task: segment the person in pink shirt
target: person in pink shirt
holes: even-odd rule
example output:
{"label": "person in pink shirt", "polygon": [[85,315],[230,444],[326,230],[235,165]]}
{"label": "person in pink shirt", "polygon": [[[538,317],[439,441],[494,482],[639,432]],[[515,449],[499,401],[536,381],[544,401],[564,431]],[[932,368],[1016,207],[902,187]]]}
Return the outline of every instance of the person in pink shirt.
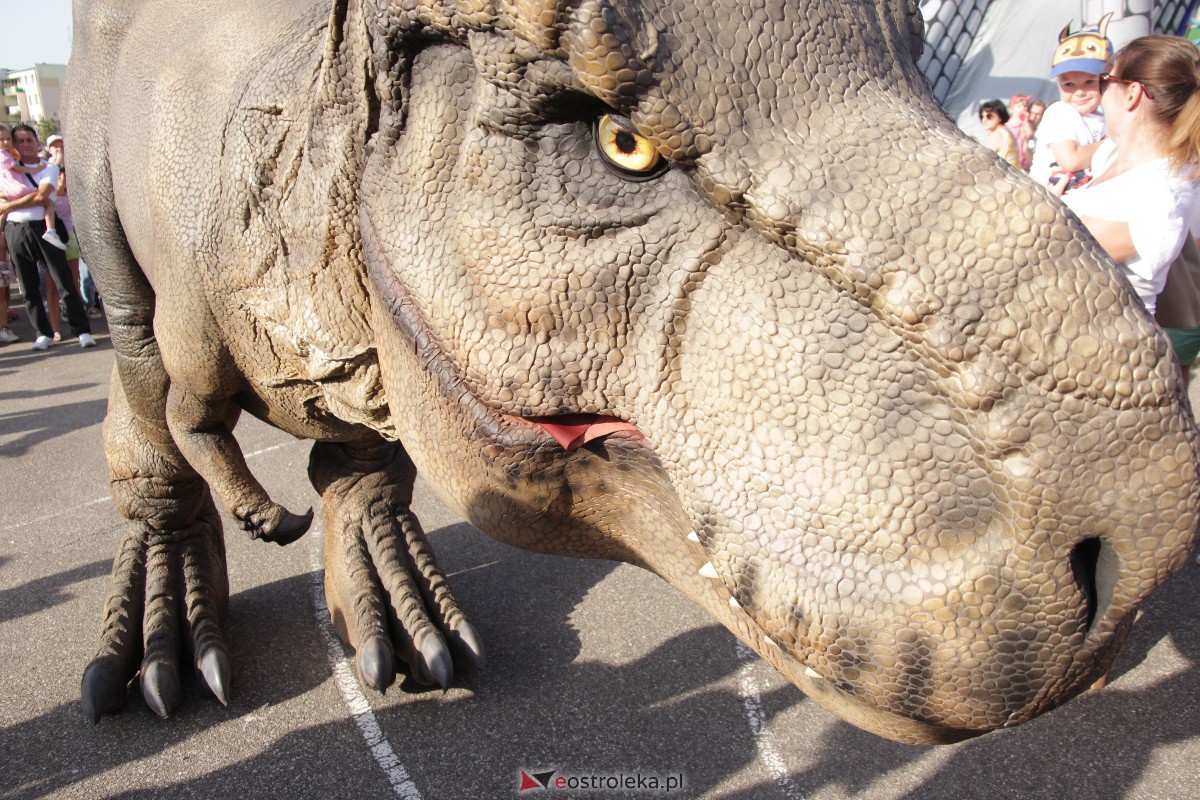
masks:
{"label": "person in pink shirt", "polygon": [[[11,132],[7,126],[0,125],[0,200],[4,200],[4,205],[0,205],[0,229],[2,229],[8,211],[23,206],[16,204],[22,198],[34,193],[37,188],[26,176],[35,174],[46,167],[46,162],[42,161],[35,165],[25,165],[21,163],[12,144]],[[60,250],[66,250],[66,245],[62,240],[56,230],[56,209],[52,198],[43,205],[46,231],[42,238]],[[6,253],[0,253],[0,260],[6,260]]]}
{"label": "person in pink shirt", "polygon": [[1009,120],[1005,125],[1012,135],[1017,145],[1019,164],[1020,168],[1027,172],[1031,164],[1032,156],[1030,146],[1034,133],[1030,120],[1029,108],[1032,98],[1028,95],[1011,95],[1008,106]]}
{"label": "person in pink shirt", "polygon": [[44,200],[53,203],[52,194],[56,191],[60,170],[58,164],[39,161],[40,146],[36,130],[24,123],[13,127],[10,137],[21,162],[27,165],[42,164],[41,170],[29,177],[31,184],[37,183],[37,191],[32,202],[22,197],[16,201],[0,204],[0,211],[7,211],[4,233],[10,260],[19,280],[30,319],[37,329],[38,335],[33,345],[33,351],[46,351],[53,343],[53,331],[42,297],[39,263],[44,264],[47,279],[53,282],[62,296],[73,335],[77,337],[82,348],[90,348],[96,345],[82,301],[67,263],[65,252],[52,245],[44,235],[46,229],[41,210]]}

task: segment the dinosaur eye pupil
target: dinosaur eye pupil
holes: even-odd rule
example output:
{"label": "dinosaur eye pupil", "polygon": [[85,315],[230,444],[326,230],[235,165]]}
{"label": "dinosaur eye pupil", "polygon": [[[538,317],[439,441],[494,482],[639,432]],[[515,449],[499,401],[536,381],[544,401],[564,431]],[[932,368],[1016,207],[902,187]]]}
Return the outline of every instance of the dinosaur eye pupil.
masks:
{"label": "dinosaur eye pupil", "polygon": [[624,131],[620,131],[615,138],[616,145],[620,152],[627,154],[633,153],[636,149],[637,143],[634,135]]}

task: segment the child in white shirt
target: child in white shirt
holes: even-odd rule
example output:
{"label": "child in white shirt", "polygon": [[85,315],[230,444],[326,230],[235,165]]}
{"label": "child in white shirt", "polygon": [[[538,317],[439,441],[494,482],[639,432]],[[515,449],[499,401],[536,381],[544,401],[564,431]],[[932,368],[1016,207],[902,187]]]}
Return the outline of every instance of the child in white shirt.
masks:
{"label": "child in white shirt", "polygon": [[1113,53],[1112,43],[1104,36],[1110,14],[1104,17],[1098,26],[1070,34],[1064,27],[1052,63],[1051,76],[1055,79],[1060,91],[1060,100],[1047,108],[1036,132],[1036,142],[1030,174],[1037,181],[1048,184],[1064,179],[1069,181],[1068,190],[1086,181],[1090,176],[1091,159],[1105,133],[1104,117],[1098,110],[1101,98],[1099,76],[1106,71],[1108,62]]}

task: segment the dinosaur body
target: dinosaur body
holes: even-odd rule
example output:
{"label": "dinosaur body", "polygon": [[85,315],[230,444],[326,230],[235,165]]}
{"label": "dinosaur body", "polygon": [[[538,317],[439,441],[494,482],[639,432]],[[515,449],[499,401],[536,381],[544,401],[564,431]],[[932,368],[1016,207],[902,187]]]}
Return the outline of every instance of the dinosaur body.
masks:
{"label": "dinosaur body", "polygon": [[394,680],[397,656],[420,681],[447,683],[457,663],[479,663],[482,647],[454,600],[408,503],[416,469],[481,531],[528,550],[635,562],[676,585],[826,708],[865,728],[904,742],[947,742],[1021,722],[1082,692],[1112,661],[1141,601],[1182,563],[1197,526],[1197,436],[1166,341],[1083,227],[1046,193],[964,138],[933,102],[915,65],[922,34],[915,2],[609,2],[249,2],[186,10],[167,2],[79,2],[70,83],[71,190],[84,247],[108,304],[117,364],[105,433],[115,501],[132,523],[118,553],[99,651],[84,676],[84,705],[93,718],[121,707],[125,683],[140,669],[145,698],[162,715],[177,705],[181,651],[223,700],[230,668],[221,630],[227,593],[220,526],[209,491],[253,535],[285,544],[303,534],[309,519],[275,505],[248,472],[230,432],[243,409],[315,444],[309,470],[326,521],[326,599],[366,684],[383,690]]}

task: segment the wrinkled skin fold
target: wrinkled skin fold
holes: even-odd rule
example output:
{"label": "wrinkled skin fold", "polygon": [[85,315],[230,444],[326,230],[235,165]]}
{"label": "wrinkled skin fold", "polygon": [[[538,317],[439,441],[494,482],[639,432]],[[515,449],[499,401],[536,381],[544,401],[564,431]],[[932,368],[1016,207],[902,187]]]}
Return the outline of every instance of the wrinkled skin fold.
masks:
{"label": "wrinkled skin fold", "polygon": [[[1167,342],[1093,240],[1053,197],[962,136],[933,101],[915,64],[923,33],[915,2],[516,0],[489,2],[220,2],[192,11],[164,2],[77,2],[68,121],[76,218],[109,308],[117,360],[105,437],[116,502],[132,523],[114,567],[100,650],[84,677],[84,708],[93,719],[122,706],[124,682],[137,673],[154,710],[170,714],[184,656],[223,701],[228,687],[223,544],[210,493],[251,535],[284,544],[304,534],[309,517],[274,504],[250,474],[229,432],[243,409],[316,444],[309,473],[323,500],[328,605],[367,685],[385,690],[400,669],[445,686],[459,667],[482,663],[482,651],[408,506],[416,471],[483,532],[520,548],[637,563],[677,586],[822,705],[852,723],[901,742],[946,743],[1025,721],[1079,694],[1112,663],[1141,601],[1183,563],[1197,526],[1197,434]],[[608,425],[581,446],[557,444],[542,422]]]}

